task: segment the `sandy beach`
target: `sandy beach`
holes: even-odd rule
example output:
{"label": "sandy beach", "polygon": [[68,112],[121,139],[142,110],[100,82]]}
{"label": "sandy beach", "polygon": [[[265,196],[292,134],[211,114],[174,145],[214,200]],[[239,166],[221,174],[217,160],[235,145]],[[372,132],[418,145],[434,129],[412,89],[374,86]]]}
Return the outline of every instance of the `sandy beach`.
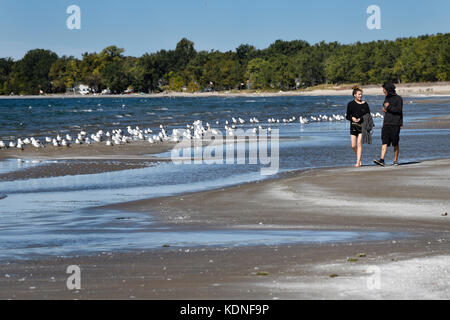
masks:
{"label": "sandy beach", "polygon": [[[0,299],[254,299],[450,299],[449,220],[449,195],[450,160],[443,159],[382,168],[371,166],[360,168],[332,168],[295,172],[278,179],[235,186],[229,188],[155,199],[122,203],[108,208],[154,215],[165,225],[175,225],[193,229],[216,228],[339,230],[363,230],[392,232],[399,235],[394,239],[310,245],[306,244],[247,247],[219,247],[177,248],[161,243],[161,249],[125,253],[111,252],[96,255],[26,261],[12,261],[0,264]],[[66,267],[75,264],[82,269],[82,289],[69,291],[66,286]],[[379,287],[374,288],[368,284],[374,269],[379,274]]]}
{"label": "sandy beach", "polygon": [[[255,97],[300,96],[351,96],[352,89],[352,85],[330,85],[325,88],[312,88],[289,91],[285,91],[271,92],[255,90],[229,91],[203,92],[195,92],[191,93],[185,92],[169,92],[145,94],[135,93],[131,94],[109,95],[91,94],[87,95],[59,94],[49,94],[37,96],[24,95],[20,96],[0,96],[0,99],[18,99],[63,98],[157,98],[166,97],[170,98],[183,97]],[[431,82],[429,83],[419,83],[397,84],[397,93],[405,97],[422,96],[435,96],[450,95],[450,82]],[[383,92],[380,85],[370,85],[362,86],[365,95],[383,95]]]}

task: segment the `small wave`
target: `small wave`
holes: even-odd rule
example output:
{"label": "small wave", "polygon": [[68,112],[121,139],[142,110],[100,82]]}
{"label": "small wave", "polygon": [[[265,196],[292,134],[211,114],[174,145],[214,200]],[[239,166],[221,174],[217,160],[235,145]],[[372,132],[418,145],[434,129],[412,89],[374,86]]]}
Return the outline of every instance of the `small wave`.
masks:
{"label": "small wave", "polygon": [[116,115],[115,117],[119,118],[123,118],[123,115]]}

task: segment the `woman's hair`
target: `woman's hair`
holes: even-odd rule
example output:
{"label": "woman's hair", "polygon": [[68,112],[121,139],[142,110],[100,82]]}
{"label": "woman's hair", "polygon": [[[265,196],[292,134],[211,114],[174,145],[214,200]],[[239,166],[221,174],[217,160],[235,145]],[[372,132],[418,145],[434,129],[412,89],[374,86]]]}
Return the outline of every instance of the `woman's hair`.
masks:
{"label": "woman's hair", "polygon": [[361,93],[362,91],[362,90],[359,86],[355,86],[353,87],[353,91],[352,95],[355,96],[356,93],[360,91]]}

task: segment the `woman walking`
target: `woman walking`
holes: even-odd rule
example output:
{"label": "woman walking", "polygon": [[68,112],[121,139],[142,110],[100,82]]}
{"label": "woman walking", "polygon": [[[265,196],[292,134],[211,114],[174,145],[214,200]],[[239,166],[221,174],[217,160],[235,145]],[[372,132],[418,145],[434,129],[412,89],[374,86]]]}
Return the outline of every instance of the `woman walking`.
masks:
{"label": "woman walking", "polygon": [[363,116],[366,114],[370,114],[370,109],[368,103],[362,100],[362,89],[358,87],[353,87],[353,94],[354,100],[348,103],[347,110],[346,118],[351,122],[350,128],[351,142],[352,148],[355,153],[356,157],[356,162],[355,167],[362,167],[362,160],[361,162],[362,154],[363,123],[364,121]]}

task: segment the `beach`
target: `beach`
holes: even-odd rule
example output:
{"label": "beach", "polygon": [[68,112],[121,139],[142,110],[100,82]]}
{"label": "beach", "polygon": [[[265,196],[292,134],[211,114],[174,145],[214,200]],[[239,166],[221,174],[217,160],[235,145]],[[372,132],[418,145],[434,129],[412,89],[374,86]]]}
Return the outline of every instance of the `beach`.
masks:
{"label": "beach", "polygon": [[[165,97],[169,98],[186,97],[272,97],[295,96],[351,96],[351,93],[353,85],[326,85],[328,86],[318,87],[288,91],[272,91],[250,90],[236,90],[208,92],[180,92],[170,91],[159,93],[136,93],[115,95],[107,94],[90,94],[86,95],[76,94],[57,94],[9,96],[0,96],[0,99],[37,99],[41,98],[45,99],[52,98],[158,98]],[[450,82],[432,82],[430,83],[417,83],[397,84],[397,93],[406,97],[412,97],[443,96],[450,95]],[[363,85],[361,87],[366,95],[383,95],[381,84],[379,85]]]}
{"label": "beach", "polygon": [[[450,126],[448,114],[448,97],[413,97],[404,101],[407,114],[402,132],[400,166],[392,166],[390,157],[385,168],[374,166],[370,160],[379,155],[381,119],[376,119],[375,144],[364,148],[363,168],[353,168],[353,156],[348,139],[348,128],[346,122],[270,124],[280,131],[280,171],[273,176],[261,178],[259,165],[174,165],[169,154],[175,144],[169,141],[151,144],[143,140],[109,147],[103,143],[38,148],[26,145],[23,150],[12,148],[0,151],[0,242],[0,299],[225,299],[238,300],[263,299],[448,299],[450,295],[449,193],[450,161],[447,145]],[[29,135],[41,136],[47,121],[67,117],[61,124],[64,134],[83,129],[83,121],[92,130],[97,130],[107,123],[111,127],[124,126],[139,118],[141,128],[151,127],[156,134],[161,116],[172,129],[203,116],[212,124],[238,114],[248,118],[256,113],[265,127],[265,117],[342,112],[346,97],[337,96],[324,99],[320,97],[224,98],[179,99],[127,102],[114,98],[99,101],[79,100],[22,100],[17,106],[17,119],[30,116],[39,108],[50,115],[40,123],[31,117],[32,126],[21,129]],[[81,268],[81,289],[68,290],[66,268],[72,264]],[[378,95],[370,98],[371,105],[382,102]],[[58,133],[46,128],[45,135]],[[123,113],[132,115],[125,123]],[[79,117],[75,124],[73,110]]]}
{"label": "beach", "polygon": [[[174,247],[161,243],[161,249],[123,253],[107,252],[95,255],[66,258],[51,258],[29,261],[13,261],[0,265],[1,299],[267,299],[446,299],[450,298],[449,273],[449,216],[444,214],[449,210],[449,195],[450,160],[442,159],[393,167],[333,168],[309,170],[278,179],[228,188],[114,205],[113,209],[155,214],[169,224],[180,224],[191,229],[213,228],[282,229],[335,230],[378,230],[398,234],[394,240],[362,241],[314,245],[300,244],[242,247]],[[82,289],[70,291],[66,287],[66,268],[70,265],[79,265],[82,271]],[[372,267],[378,268],[380,276],[380,288],[374,288],[367,285]]]}

